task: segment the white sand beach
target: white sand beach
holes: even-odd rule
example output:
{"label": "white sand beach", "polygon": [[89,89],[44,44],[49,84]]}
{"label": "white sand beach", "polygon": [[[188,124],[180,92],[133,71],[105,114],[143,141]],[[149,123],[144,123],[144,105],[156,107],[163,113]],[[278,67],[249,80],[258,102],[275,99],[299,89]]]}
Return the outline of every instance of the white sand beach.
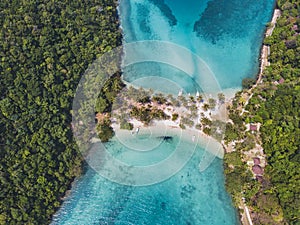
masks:
{"label": "white sand beach", "polygon": [[[178,107],[173,106],[159,105],[151,102],[151,104],[164,112],[164,113],[172,118],[172,114],[176,113],[180,116],[174,121],[170,120],[154,120],[147,126],[132,117],[127,121],[133,125],[133,130],[128,130],[120,129],[119,123],[113,123],[112,126],[115,132],[116,137],[120,142],[134,150],[143,151],[147,151],[156,147],[161,143],[161,140],[154,137],[162,137],[176,135],[182,140],[194,143],[212,155],[220,158],[224,158],[224,150],[222,145],[219,141],[204,133],[202,130],[196,129],[196,125],[200,123],[201,118],[207,118],[210,120],[219,120],[225,122],[227,121],[227,111],[226,107],[239,89],[235,89],[226,89],[222,92],[225,96],[225,103],[221,103],[216,100],[216,108],[211,110],[210,109],[206,110],[202,106],[208,101],[207,97],[217,99],[217,94],[215,95],[205,96],[204,102],[188,103],[197,106],[197,116],[193,118],[188,118],[193,121],[194,125],[183,129],[179,126],[181,118],[184,117],[189,116],[191,112],[188,108],[182,106]],[[137,135],[142,138],[135,142],[132,141]],[[203,169],[206,166],[202,165]]]}
{"label": "white sand beach", "polygon": [[[170,121],[154,121],[150,126],[145,126],[140,122],[136,120],[129,121],[135,126],[132,131],[120,129],[118,124],[113,124],[113,128],[115,132],[115,134],[119,141],[126,145],[126,140],[134,138],[134,135],[142,135],[148,134],[148,138],[144,140],[140,140],[140,143],[136,144],[136,146],[131,146],[134,148],[138,148],[139,151],[141,148],[145,148],[144,151],[146,151],[158,145],[160,141],[155,141],[155,137],[169,136],[176,135],[180,137],[183,141],[193,142],[213,155],[223,159],[224,155],[224,151],[222,146],[220,142],[209,136],[205,134],[201,131],[194,128],[190,128],[182,129],[174,122]],[[135,134],[137,128],[139,128],[139,134]],[[152,143],[149,146],[149,138],[151,138]],[[147,145],[143,145],[143,142],[147,142]]]}

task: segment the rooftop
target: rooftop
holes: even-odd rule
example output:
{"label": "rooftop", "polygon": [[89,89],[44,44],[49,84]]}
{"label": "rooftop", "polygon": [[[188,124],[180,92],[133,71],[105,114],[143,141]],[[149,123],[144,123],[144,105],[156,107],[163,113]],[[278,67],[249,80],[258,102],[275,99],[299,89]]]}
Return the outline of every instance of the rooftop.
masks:
{"label": "rooftop", "polygon": [[252,168],[253,173],[256,175],[262,175],[263,173],[263,168],[262,170],[261,166],[257,165],[254,165]]}

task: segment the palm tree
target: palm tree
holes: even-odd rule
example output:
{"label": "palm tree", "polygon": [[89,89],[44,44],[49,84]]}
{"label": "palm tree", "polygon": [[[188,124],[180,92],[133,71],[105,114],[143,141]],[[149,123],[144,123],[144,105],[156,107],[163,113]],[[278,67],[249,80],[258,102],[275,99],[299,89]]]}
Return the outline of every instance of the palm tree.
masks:
{"label": "palm tree", "polygon": [[209,104],[205,103],[202,107],[204,111],[206,111],[210,108]]}
{"label": "palm tree", "polygon": [[222,93],[218,93],[218,99],[221,104],[223,104],[225,101],[225,95]]}
{"label": "palm tree", "polygon": [[209,107],[210,109],[214,109],[216,106],[216,100],[212,98],[210,98],[208,99],[209,103]]}
{"label": "palm tree", "polygon": [[200,94],[197,98],[197,100],[199,103],[203,101],[203,96],[201,95]]}

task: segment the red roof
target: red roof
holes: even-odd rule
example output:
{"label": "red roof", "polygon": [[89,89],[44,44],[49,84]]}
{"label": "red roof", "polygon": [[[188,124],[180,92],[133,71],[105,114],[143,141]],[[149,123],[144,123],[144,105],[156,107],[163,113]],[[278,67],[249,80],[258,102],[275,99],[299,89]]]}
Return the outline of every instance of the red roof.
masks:
{"label": "red roof", "polygon": [[258,157],[254,157],[256,158],[253,158],[254,165],[259,165],[260,163],[260,159]]}
{"label": "red roof", "polygon": [[250,130],[252,131],[256,131],[257,129],[257,125],[250,124]]}
{"label": "red roof", "polygon": [[298,26],[297,25],[293,25],[292,30],[296,31],[297,29],[298,31]]}
{"label": "red roof", "polygon": [[277,82],[280,84],[284,83],[285,80],[282,78]]}
{"label": "red roof", "polygon": [[252,168],[253,173],[257,175],[262,175],[263,173],[263,169],[258,165],[254,165]]}
{"label": "red roof", "polygon": [[256,177],[257,181],[262,182],[263,181],[263,177],[259,175],[256,175]]}

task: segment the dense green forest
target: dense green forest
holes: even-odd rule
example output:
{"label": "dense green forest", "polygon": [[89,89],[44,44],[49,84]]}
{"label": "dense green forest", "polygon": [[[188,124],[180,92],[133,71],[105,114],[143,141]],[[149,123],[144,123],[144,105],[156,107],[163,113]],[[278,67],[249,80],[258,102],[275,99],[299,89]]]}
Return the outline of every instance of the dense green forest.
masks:
{"label": "dense green forest", "polygon": [[[109,79],[104,82],[103,86],[100,91],[100,94],[96,100],[95,108],[95,112],[97,120],[97,124],[96,128],[97,132],[97,136],[99,137],[102,142],[108,142],[114,135],[115,134],[113,129],[111,125],[111,114],[112,108],[114,105],[117,97],[121,90],[126,86],[123,82],[121,78],[121,74],[122,73],[118,72],[114,74],[109,78]],[[104,116],[104,118],[101,118],[100,114]]]}
{"label": "dense green forest", "polygon": [[[48,224],[53,214],[61,204],[61,200],[73,179],[81,173],[82,158],[72,137],[71,118],[70,110],[76,87],[82,74],[93,61],[104,53],[121,44],[121,40],[115,2],[111,0],[57,1],[33,1],[1,0],[0,5],[0,166],[0,224]],[[264,182],[260,183],[252,179],[241,159],[241,151],[251,145],[251,136],[247,136],[247,141],[240,145],[237,152],[225,155],[225,164],[229,162],[235,165],[234,171],[227,170],[227,187],[230,192],[236,194],[245,191],[246,201],[259,215],[254,222],[258,224],[299,224],[300,207],[300,156],[300,127],[299,123],[300,87],[299,80],[300,68],[300,0],[283,1],[279,0],[278,4],[282,12],[272,36],[265,39],[264,43],[270,46],[271,54],[269,58],[271,65],[264,71],[263,84],[259,85],[246,108],[248,112],[242,117],[232,109],[230,116],[235,125],[227,124],[227,140],[240,139],[244,131],[244,121],[262,122],[260,134],[268,163],[265,171]],[[101,95],[96,106],[96,112],[110,112],[110,93]],[[107,134],[112,135],[108,124],[106,124]],[[245,81],[250,87],[254,80]],[[119,84],[119,78],[112,81]]]}
{"label": "dense green forest", "polygon": [[71,108],[75,90],[82,74],[93,61],[102,54],[121,44],[121,34],[119,27],[116,9],[116,2],[112,0],[84,0],[48,1],[44,0],[32,1],[0,0],[0,130],[0,224],[47,224],[61,203],[61,199],[70,185],[75,176],[81,173],[81,167],[82,159],[73,139],[71,127]]}
{"label": "dense green forest", "polygon": [[[238,145],[236,151],[225,156],[225,171],[227,171],[227,189],[233,194],[234,198],[241,197],[242,191],[248,205],[253,209],[255,214],[254,221],[255,224],[300,224],[300,104],[300,67],[300,0],[290,0],[288,1],[278,1],[278,6],[283,14],[278,20],[272,36],[265,38],[264,43],[270,47],[270,54],[269,58],[270,64],[265,70],[263,76],[263,83],[259,84],[253,91],[253,95],[245,109],[245,112],[242,117],[236,110],[241,99],[241,92],[236,96],[230,116],[236,125],[228,124],[227,137],[227,141],[244,139],[245,141]],[[245,144],[249,139],[246,135],[244,124],[249,122],[256,123],[261,123],[260,136],[262,146],[266,155],[267,165],[265,169],[265,173],[261,182],[253,180],[247,171],[245,164],[242,160],[242,152],[246,150],[253,141]],[[227,168],[229,164],[234,164],[234,169]],[[250,138],[252,134],[248,134]]]}

